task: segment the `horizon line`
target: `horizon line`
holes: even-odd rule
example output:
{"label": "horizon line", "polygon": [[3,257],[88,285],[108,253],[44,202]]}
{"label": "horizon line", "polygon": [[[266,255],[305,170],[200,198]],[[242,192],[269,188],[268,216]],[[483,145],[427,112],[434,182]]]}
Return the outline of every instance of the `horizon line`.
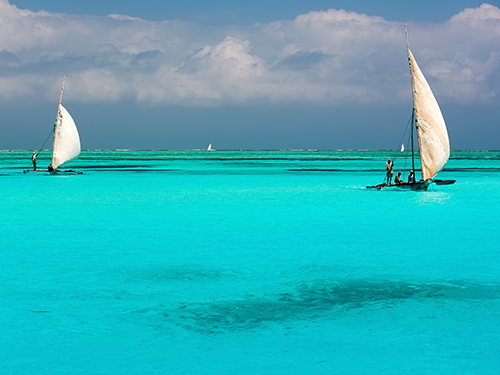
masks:
{"label": "horizon line", "polygon": [[[200,148],[190,149],[138,149],[119,148],[115,149],[85,149],[80,152],[186,152],[190,151],[195,152],[395,152],[401,154],[406,154],[411,152],[406,150],[402,152],[400,150],[392,149],[321,149],[307,148],[301,149],[297,148],[289,149],[213,149],[209,151]],[[476,149],[463,149],[459,150],[450,150],[450,152],[500,152],[500,150]],[[2,149],[0,152],[34,152],[30,149]],[[47,149],[39,150],[36,152],[50,152],[53,150]]]}

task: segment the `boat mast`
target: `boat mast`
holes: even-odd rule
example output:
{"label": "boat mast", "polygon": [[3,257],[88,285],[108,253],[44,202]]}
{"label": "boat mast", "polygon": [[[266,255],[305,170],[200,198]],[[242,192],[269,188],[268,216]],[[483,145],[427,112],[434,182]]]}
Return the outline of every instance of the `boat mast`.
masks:
{"label": "boat mast", "polygon": [[60,95],[58,106],[57,108],[56,121],[54,125],[54,139],[55,137],[55,132],[57,124],[57,122],[59,118],[59,112],[62,100],[64,88],[66,76],[66,74],[63,79]]}
{"label": "boat mast", "polygon": [[59,113],[59,108],[61,104],[63,95],[64,88],[66,76],[66,74],[63,79],[61,90],[59,102],[58,107],[56,119]]}
{"label": "boat mast", "polygon": [[411,145],[412,163],[412,169],[415,173],[415,168],[414,151],[414,125],[413,127],[414,121],[414,114],[415,112],[413,107],[412,113],[412,117],[411,132]]}
{"label": "boat mast", "polygon": [[407,51],[408,60],[410,67],[411,84],[412,90],[412,99],[413,103],[412,114],[411,135],[412,160],[412,168],[415,173],[414,151],[414,143],[413,136],[414,132],[415,116],[415,108],[414,89],[414,85],[413,76],[411,73],[411,64],[409,52],[409,46],[407,28],[407,23],[405,20],[405,32]]}
{"label": "boat mast", "polygon": [[[54,146],[56,139],[56,130],[59,120],[60,108],[62,100],[64,88],[65,83],[66,75],[64,75],[60,94],[59,103],[57,109],[56,120],[54,124],[53,131],[54,135],[53,139],[53,143],[52,150],[54,150]],[[51,163],[51,165],[53,161],[52,159]]]}

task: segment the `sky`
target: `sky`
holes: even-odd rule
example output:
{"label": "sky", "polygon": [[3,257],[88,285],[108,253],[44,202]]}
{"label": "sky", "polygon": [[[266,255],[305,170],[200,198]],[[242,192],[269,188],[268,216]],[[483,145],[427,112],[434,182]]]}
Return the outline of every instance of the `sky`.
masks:
{"label": "sky", "polygon": [[83,149],[203,149],[210,143],[217,149],[398,149],[412,108],[411,85],[407,61],[404,23],[407,19],[410,46],[440,105],[447,124],[452,150],[486,149],[499,150],[500,129],[497,112],[500,102],[500,3],[469,1],[391,1],[257,0],[250,2],[185,0],[181,2],[155,0],[121,1],[0,0],[0,149],[39,149],[52,129],[63,75],[67,75],[63,103],[72,115],[79,129]]}

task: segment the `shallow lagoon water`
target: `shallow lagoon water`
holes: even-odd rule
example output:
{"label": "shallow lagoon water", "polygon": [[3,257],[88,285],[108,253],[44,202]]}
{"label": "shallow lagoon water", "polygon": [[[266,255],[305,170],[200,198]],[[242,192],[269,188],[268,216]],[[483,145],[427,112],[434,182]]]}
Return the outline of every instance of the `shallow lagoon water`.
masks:
{"label": "shallow lagoon water", "polygon": [[[0,371],[11,374],[103,374],[118,373],[141,374],[300,374],[432,373],[441,374],[498,374],[500,367],[500,251],[497,235],[500,222],[500,152],[454,152],[439,179],[458,179],[455,185],[433,186],[426,192],[367,190],[365,186],[383,182],[386,157],[395,157],[395,171],[411,165],[400,153],[359,151],[215,151],[87,151],[69,167],[85,174],[51,176],[44,173],[22,173],[30,164],[30,152],[0,152],[1,216],[0,289],[0,347]],[[39,155],[39,165],[49,161],[49,152]]]}

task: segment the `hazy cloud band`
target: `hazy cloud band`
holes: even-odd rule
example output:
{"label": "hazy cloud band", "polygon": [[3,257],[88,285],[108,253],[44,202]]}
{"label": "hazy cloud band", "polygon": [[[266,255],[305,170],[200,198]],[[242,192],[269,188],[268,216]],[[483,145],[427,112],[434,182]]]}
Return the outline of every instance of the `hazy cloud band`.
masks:
{"label": "hazy cloud band", "polygon": [[[68,74],[67,86],[73,102],[114,102],[126,99],[156,105],[211,106],[267,102],[339,105],[346,103],[390,103],[410,96],[403,23],[389,22],[382,18],[333,9],[300,15],[291,21],[279,21],[251,26],[209,27],[194,23],[175,20],[153,22],[123,15],[95,16],[79,16],[22,10],[4,0],[0,0],[0,100],[7,101],[38,97],[53,100],[64,74]],[[442,24],[427,24],[409,23],[410,47],[440,100],[467,103],[490,102],[498,96],[500,84],[500,9],[484,3],[480,8],[466,9]]]}

